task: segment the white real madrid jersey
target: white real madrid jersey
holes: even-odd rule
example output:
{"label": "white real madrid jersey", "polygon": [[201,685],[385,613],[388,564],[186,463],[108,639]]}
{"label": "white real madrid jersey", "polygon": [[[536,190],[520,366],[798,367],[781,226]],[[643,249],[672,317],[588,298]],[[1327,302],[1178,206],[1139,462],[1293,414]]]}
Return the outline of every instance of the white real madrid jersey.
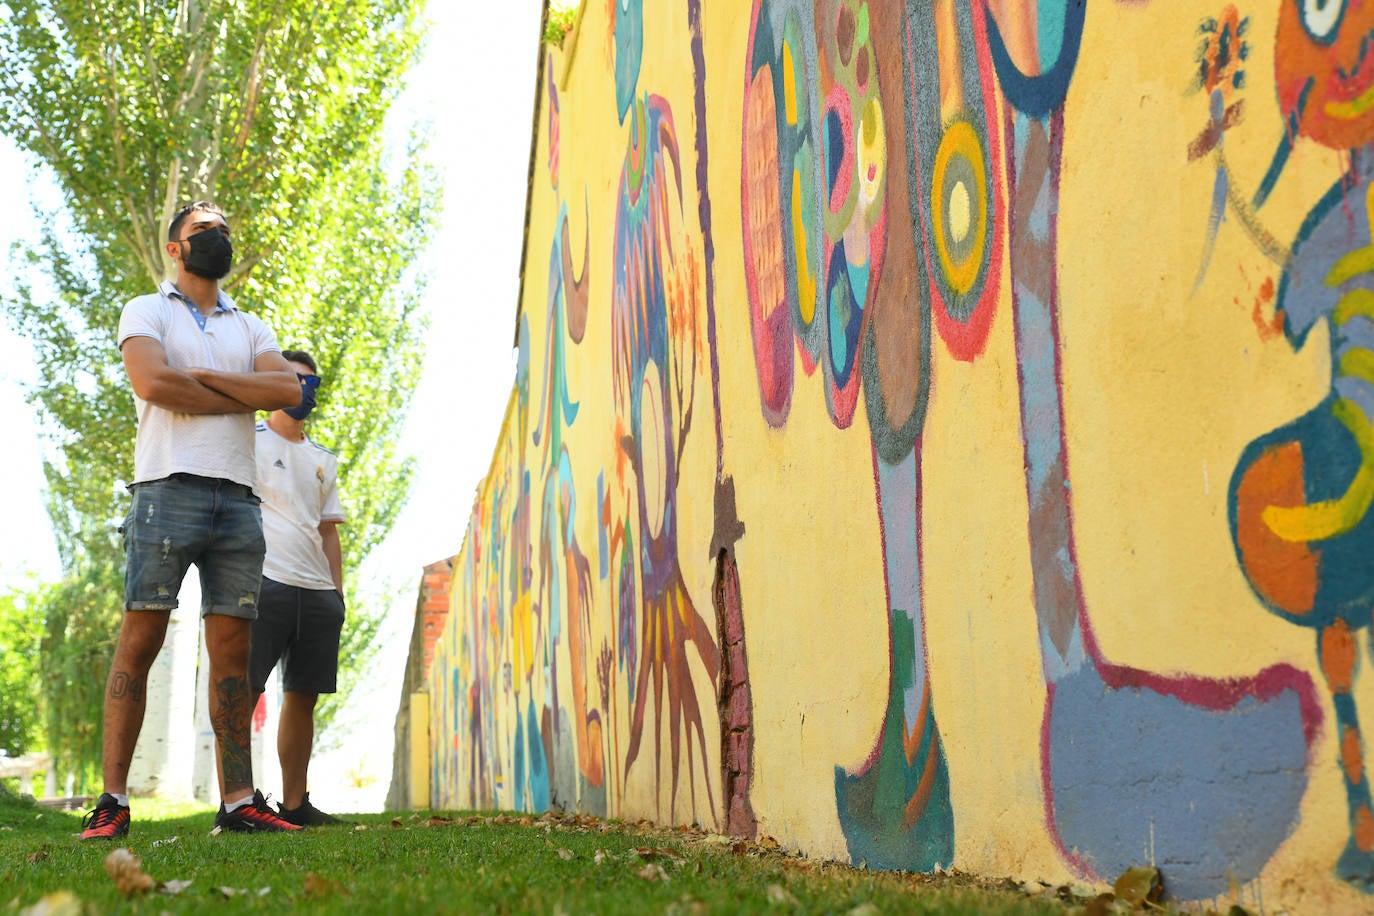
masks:
{"label": "white real madrid jersey", "polygon": [[288,441],[261,421],[256,426],[257,491],[263,499],[262,510],[266,549],[262,575],[281,583],[309,589],[331,589],[335,587],[318,528],[321,521],[342,521],[346,518],[337,490],[337,456],[308,439],[297,442]]}

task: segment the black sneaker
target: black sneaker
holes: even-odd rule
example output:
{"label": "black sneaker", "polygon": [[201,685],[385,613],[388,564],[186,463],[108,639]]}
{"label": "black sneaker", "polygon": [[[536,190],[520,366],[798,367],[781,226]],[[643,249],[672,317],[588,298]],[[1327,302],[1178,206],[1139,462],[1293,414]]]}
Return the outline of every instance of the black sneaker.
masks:
{"label": "black sneaker", "polygon": [[128,835],[130,822],[130,810],[128,806],[120,805],[112,794],[104,793],[97,800],[95,808],[85,815],[82,823],[83,831],[80,837],[82,840],[93,839],[114,839]]}
{"label": "black sneaker", "polygon": [[297,808],[288,809],[279,802],[278,807],[278,812],[282,820],[300,826],[318,826],[345,825],[347,822],[320,810],[311,804],[308,791],[302,797],[301,803]]}
{"label": "black sneaker", "polygon": [[222,803],[215,819],[215,830],[222,832],[289,832],[300,831],[302,827],[284,820],[269,808],[266,800],[260,791],[255,791],[252,800],[228,813]]}

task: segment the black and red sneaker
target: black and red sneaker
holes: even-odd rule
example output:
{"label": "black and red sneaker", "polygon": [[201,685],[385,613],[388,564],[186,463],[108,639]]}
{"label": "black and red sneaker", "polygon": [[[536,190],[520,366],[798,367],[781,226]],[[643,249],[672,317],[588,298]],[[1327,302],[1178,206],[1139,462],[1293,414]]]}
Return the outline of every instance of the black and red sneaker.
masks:
{"label": "black and red sneaker", "polygon": [[302,830],[301,826],[290,823],[271,810],[261,791],[255,791],[252,800],[230,812],[226,812],[222,803],[215,819],[215,832],[292,832]]}
{"label": "black and red sneaker", "polygon": [[115,839],[129,834],[130,810],[128,806],[119,804],[113,795],[104,792],[97,800],[96,807],[86,814],[83,820],[81,839]]}

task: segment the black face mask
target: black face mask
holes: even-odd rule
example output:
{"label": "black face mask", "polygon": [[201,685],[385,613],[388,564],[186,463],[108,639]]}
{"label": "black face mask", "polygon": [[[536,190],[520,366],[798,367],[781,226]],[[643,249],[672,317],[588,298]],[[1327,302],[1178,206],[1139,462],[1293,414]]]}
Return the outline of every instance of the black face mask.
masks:
{"label": "black face mask", "polygon": [[213,228],[202,231],[182,241],[190,247],[182,259],[186,269],[191,273],[210,280],[219,280],[229,272],[233,257],[233,246],[228,234],[220,228]]}

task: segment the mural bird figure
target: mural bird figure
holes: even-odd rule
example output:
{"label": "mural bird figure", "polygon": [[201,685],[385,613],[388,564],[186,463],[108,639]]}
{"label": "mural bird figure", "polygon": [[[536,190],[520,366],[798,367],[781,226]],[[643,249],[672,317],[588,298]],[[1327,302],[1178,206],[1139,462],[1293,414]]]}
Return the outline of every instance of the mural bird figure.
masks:
{"label": "mural bird figure", "polygon": [[[575,535],[576,496],[571,457],[563,438],[563,428],[574,423],[580,406],[568,400],[564,335],[576,345],[584,337],[589,297],[587,270],[591,238],[585,237],[581,278],[574,276],[566,205],[561,205],[550,255],[548,296],[549,370],[545,401],[549,405],[533,435],[536,446],[543,440],[544,489],[542,504],[542,535],[540,543],[541,593],[547,632],[544,640],[547,696],[545,739],[553,748],[552,785],[555,801],[578,805],[594,813],[604,814],[606,804],[600,710],[590,707],[587,687],[589,659],[591,584],[590,564]],[[572,692],[571,742],[563,722],[566,712],[558,699],[559,642],[566,638]]]}
{"label": "mural bird figure", "polygon": [[[696,812],[696,771],[699,766],[713,824],[718,822],[708,763],[702,708],[695,689],[688,651],[694,648],[713,686],[717,683],[721,661],[712,628],[700,614],[685,585],[678,560],[677,486],[681,457],[690,432],[697,366],[699,296],[702,284],[698,256],[684,227],[682,176],[678,142],[670,106],[665,98],[645,93],[631,107],[627,152],[619,186],[615,233],[612,303],[612,377],[617,417],[628,433],[620,444],[633,471],[637,507],[642,619],[638,668],[631,694],[635,698],[625,765],[626,779],[638,757],[646,724],[646,705],[651,695],[655,704],[655,797],[659,797],[662,736],[671,740],[670,812],[676,805],[684,749],[692,810]],[[668,716],[666,729],[661,715],[666,701]],[[701,760],[694,761],[693,741]]]}
{"label": "mural bird figure", "polygon": [[1365,892],[1374,891],[1374,814],[1353,687],[1361,652],[1356,633],[1370,626],[1374,597],[1374,344],[1374,111],[1370,107],[1369,35],[1374,32],[1374,6],[1333,0],[1325,5],[1282,3],[1276,45],[1276,82],[1285,124],[1284,138],[1260,193],[1265,197],[1278,178],[1293,143],[1302,136],[1348,155],[1343,173],[1304,220],[1280,281],[1277,305],[1286,338],[1298,349],[1323,318],[1329,326],[1331,380],[1326,397],[1305,415],[1251,442],[1239,460],[1229,488],[1229,517],[1238,561],[1255,593],[1271,613],[1315,632],[1317,656],[1335,707],[1338,747],[1351,829],[1335,868],[1337,875]]}
{"label": "mural bird figure", "polygon": [[1083,32],[1087,4],[1081,0],[987,0],[989,46],[1002,92],[1009,104],[1007,173],[1011,203],[1010,253],[1035,604],[1047,697],[1042,729],[1042,781],[1049,827],[1067,861],[1082,875],[1107,881],[1138,861],[1145,850],[1168,877],[1168,892],[1179,899],[1202,899],[1226,893],[1234,884],[1253,880],[1294,825],[1307,782],[1307,755],[1321,720],[1310,678],[1290,665],[1274,665],[1249,678],[1226,680],[1148,672],[1107,662],[1094,638],[1076,558],[1060,367],[1057,230],[1064,103]]}

